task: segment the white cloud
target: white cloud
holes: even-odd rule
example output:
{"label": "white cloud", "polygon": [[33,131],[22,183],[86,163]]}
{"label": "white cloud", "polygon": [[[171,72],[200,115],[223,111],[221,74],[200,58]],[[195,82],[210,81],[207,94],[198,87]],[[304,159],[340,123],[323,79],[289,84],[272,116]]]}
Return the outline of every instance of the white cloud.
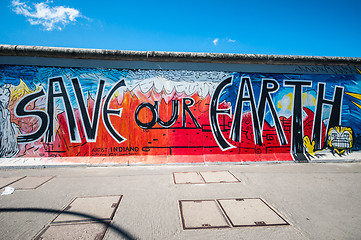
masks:
{"label": "white cloud", "polygon": [[219,39],[220,38],[216,38],[212,41],[215,46],[217,46],[220,42],[224,43],[225,42],[234,43],[237,41],[229,38],[225,38]]}
{"label": "white cloud", "polygon": [[216,46],[218,44],[219,40],[219,38],[215,38],[213,41],[213,44]]}
{"label": "white cloud", "polygon": [[61,6],[49,6],[49,4],[54,2],[49,0],[42,2],[33,4],[33,7],[27,5],[26,2],[22,2],[19,0],[13,0],[11,5],[12,9],[16,14],[25,16],[31,25],[41,25],[46,29],[44,30],[50,31],[56,29],[61,30],[68,24],[72,22],[76,22],[76,18],[82,17],[80,13],[77,9]]}

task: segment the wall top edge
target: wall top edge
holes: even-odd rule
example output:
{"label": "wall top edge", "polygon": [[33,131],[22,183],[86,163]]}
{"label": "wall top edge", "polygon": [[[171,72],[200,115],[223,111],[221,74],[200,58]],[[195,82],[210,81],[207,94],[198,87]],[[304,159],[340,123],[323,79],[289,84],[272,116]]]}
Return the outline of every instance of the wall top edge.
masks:
{"label": "wall top edge", "polygon": [[56,47],[29,46],[21,45],[4,45],[0,44],[0,56],[17,56],[40,57],[62,58],[77,59],[117,60],[128,61],[171,62],[188,62],[211,63],[225,63],[258,64],[291,65],[361,65],[361,58],[351,57],[337,57],[315,56],[280,55],[248,54],[213,53],[174,52],[146,51],[107,50],[99,49],[68,48]]}

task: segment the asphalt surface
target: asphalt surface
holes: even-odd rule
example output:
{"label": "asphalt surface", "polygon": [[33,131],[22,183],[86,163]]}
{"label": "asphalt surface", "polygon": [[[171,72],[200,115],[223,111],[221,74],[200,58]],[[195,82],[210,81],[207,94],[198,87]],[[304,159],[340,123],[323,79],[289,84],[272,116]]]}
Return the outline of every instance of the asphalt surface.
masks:
{"label": "asphalt surface", "polygon": [[[109,223],[103,220],[95,220],[87,210],[93,207],[91,203],[80,211],[65,209],[75,198],[109,196],[119,196],[119,205],[111,207],[115,209],[111,220],[104,235],[98,235],[98,238],[111,239],[361,239],[361,163],[310,163],[302,164],[291,163],[285,164],[239,165],[185,165],[98,167],[66,167],[26,169],[0,169],[0,178],[3,182],[8,179],[26,177],[22,180],[9,185],[16,189],[12,194],[0,196],[0,239],[32,239],[42,232],[44,239],[53,237],[58,238],[63,234],[73,240],[77,233],[82,231],[84,239],[93,233],[89,230],[69,230],[66,224],[60,227],[58,232],[46,231],[50,225],[54,229],[54,221],[62,210],[68,210],[71,215],[91,220],[95,223]],[[261,198],[290,225],[216,228],[192,229],[183,229],[179,200],[247,199],[248,198]],[[195,172],[224,171],[226,170],[233,174],[240,182],[221,183],[175,184],[173,172]],[[35,189],[20,189],[22,185],[31,185],[35,178],[30,177],[49,177],[49,180]],[[96,231],[98,225],[89,225],[92,231]],[[95,209],[102,209],[99,204]],[[80,228],[86,225],[75,225]]]}

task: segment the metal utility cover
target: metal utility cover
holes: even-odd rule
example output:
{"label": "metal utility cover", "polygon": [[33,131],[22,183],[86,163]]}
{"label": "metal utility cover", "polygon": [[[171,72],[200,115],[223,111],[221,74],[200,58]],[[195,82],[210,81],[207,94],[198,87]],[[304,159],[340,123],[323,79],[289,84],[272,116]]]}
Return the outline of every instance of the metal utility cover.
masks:
{"label": "metal utility cover", "polygon": [[211,228],[219,228],[230,227],[226,219],[218,205],[215,200],[183,200],[179,201],[182,221],[183,223],[183,229],[190,229]]}
{"label": "metal utility cover", "polygon": [[55,177],[53,176],[45,176],[47,177],[41,176],[29,176],[27,177],[22,179],[12,184],[12,187],[18,190],[22,190],[35,189],[49,181],[53,178]]}
{"label": "metal utility cover", "polygon": [[9,185],[15,182],[20,180],[21,179],[26,177],[24,176],[22,177],[1,177],[0,180],[0,189]]}
{"label": "metal utility cover", "polygon": [[[65,208],[63,212],[58,215],[54,220],[53,223],[76,222],[82,222],[102,220],[112,220],[113,217],[122,197],[123,196],[99,196],[95,197],[89,197],[77,198],[70,204]],[[89,215],[89,217],[80,215],[75,214],[82,214]]]}
{"label": "metal utility cover", "polygon": [[109,225],[110,224],[98,223],[85,223],[81,224],[71,224],[51,225],[42,231],[35,239],[36,240],[61,239],[65,240],[70,239],[68,240],[79,239],[84,239],[95,240],[93,239],[102,240]]}
{"label": "metal utility cover", "polygon": [[278,225],[289,225],[281,216],[268,206],[265,202],[258,198],[256,199],[234,199],[218,200],[222,208],[229,219],[232,225],[236,227],[253,226]]}
{"label": "metal utility cover", "polygon": [[201,176],[196,172],[174,172],[173,175],[174,179],[174,183],[177,184],[191,184],[204,183],[204,182]]}
{"label": "metal utility cover", "polygon": [[200,173],[207,184],[208,183],[224,183],[239,182],[239,180],[235,177],[228,171],[211,171],[207,172],[200,172]]}

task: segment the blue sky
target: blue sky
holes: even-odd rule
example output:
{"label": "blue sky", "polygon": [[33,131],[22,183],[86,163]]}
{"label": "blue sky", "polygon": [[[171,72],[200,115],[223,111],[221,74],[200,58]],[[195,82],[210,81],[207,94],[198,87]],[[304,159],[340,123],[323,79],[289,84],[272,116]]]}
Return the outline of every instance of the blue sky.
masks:
{"label": "blue sky", "polygon": [[108,0],[97,1],[85,0],[0,0],[0,44],[33,45],[44,46],[149,51],[211,52],[224,53],[273,54],[361,57],[361,0],[326,1],[322,0],[283,1],[273,0],[262,1],[252,0],[244,1],[182,0],[134,1]]}

